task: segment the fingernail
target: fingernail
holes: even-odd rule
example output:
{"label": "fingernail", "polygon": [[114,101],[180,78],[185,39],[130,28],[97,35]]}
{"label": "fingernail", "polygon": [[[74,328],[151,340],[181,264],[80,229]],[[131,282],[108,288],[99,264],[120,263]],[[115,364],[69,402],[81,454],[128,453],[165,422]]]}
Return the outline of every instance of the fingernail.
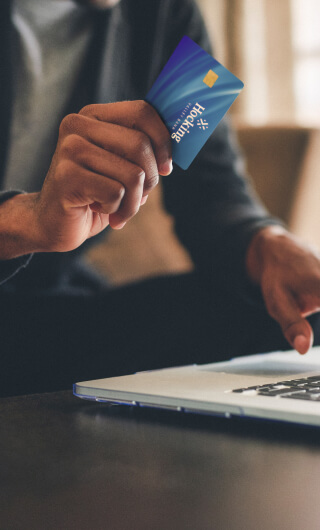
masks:
{"label": "fingernail", "polygon": [[308,338],[303,335],[297,335],[294,340],[293,345],[295,350],[297,350],[300,354],[304,354],[307,353],[310,348],[310,343],[308,339]]}
{"label": "fingernail", "polygon": [[173,167],[172,159],[170,159],[164,163],[160,165],[159,172],[161,175],[165,175],[166,176],[172,173]]}
{"label": "fingernail", "polygon": [[124,223],[121,223],[117,225],[112,227],[114,229],[119,230],[123,228],[126,224],[126,222],[122,222]]}

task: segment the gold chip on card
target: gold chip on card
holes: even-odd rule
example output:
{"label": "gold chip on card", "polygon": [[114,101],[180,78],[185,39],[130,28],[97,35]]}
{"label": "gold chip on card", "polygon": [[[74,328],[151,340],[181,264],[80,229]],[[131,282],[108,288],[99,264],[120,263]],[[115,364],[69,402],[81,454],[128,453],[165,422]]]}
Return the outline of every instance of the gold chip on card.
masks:
{"label": "gold chip on card", "polygon": [[206,75],[203,80],[204,83],[211,88],[213,88],[212,87],[218,78],[219,77],[214,71],[210,69]]}

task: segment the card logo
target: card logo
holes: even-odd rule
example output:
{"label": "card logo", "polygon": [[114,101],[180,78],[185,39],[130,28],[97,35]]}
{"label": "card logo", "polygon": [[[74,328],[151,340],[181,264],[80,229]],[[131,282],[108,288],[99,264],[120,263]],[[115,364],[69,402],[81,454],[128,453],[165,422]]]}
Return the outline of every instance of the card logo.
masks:
{"label": "card logo", "polygon": [[209,124],[208,123],[206,120],[200,119],[198,121],[197,119],[197,124],[199,128],[200,129],[204,130],[208,129]]}
{"label": "card logo", "polygon": [[[189,134],[189,128],[194,127],[194,120],[205,111],[205,107],[204,107],[198,103],[196,103],[177,131],[171,134],[171,138],[175,140],[178,144],[186,133]],[[208,128],[208,124],[205,120],[201,120],[205,122],[201,127],[203,130]]]}

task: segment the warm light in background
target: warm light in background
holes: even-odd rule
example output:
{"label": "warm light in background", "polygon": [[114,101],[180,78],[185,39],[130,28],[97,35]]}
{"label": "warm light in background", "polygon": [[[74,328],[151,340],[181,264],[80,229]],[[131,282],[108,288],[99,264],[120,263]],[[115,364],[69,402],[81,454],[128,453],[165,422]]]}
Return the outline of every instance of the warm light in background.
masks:
{"label": "warm light in background", "polygon": [[294,65],[294,82],[295,106],[296,116],[299,121],[307,120],[318,125],[320,124],[320,0],[291,0],[292,8],[292,26]]}
{"label": "warm light in background", "polygon": [[232,110],[234,115],[242,120],[253,124],[276,123],[299,123],[316,126],[320,124],[320,0],[197,0],[204,15],[215,49],[215,57],[246,83],[243,94]]}

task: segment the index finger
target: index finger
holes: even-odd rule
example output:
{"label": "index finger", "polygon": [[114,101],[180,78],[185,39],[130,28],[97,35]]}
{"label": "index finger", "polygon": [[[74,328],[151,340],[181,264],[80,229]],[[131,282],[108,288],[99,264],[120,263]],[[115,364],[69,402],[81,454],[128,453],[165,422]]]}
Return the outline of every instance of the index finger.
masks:
{"label": "index finger", "polygon": [[313,340],[313,332],[309,323],[302,315],[299,307],[294,297],[291,293],[279,289],[276,291],[271,291],[264,294],[266,306],[270,316],[276,320],[280,325],[284,335],[287,340],[292,347],[302,354],[306,353],[312,346]]}
{"label": "index finger", "polygon": [[171,141],[169,132],[159,115],[153,107],[143,100],[129,101],[106,104],[94,104],[83,108],[79,113],[88,117],[102,121],[111,123],[138,130],[147,135],[150,139],[154,152],[158,168],[159,174],[163,175],[167,175],[171,173],[172,169]]}

